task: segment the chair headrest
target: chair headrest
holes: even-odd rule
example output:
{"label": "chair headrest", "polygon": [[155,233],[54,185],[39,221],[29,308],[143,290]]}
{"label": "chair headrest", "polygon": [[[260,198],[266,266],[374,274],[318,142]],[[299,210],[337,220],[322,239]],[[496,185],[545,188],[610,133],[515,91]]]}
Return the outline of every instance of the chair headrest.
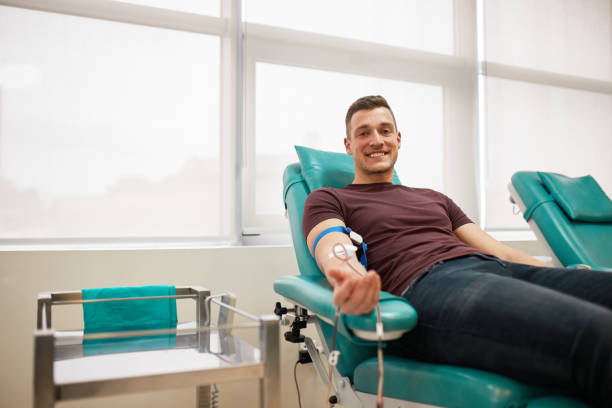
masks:
{"label": "chair headrest", "polygon": [[571,220],[586,222],[612,222],[612,202],[597,182],[591,175],[575,178],[568,177],[554,173],[538,172],[539,177],[553,198],[568,216]]}
{"label": "chair headrest", "polygon": [[[324,187],[342,188],[351,183],[354,178],[354,162],[353,157],[347,154],[343,153],[328,152],[296,145],[295,148],[298,155],[302,170],[302,174],[310,190],[313,191],[319,188]],[[402,184],[394,170],[393,179],[393,184]]]}

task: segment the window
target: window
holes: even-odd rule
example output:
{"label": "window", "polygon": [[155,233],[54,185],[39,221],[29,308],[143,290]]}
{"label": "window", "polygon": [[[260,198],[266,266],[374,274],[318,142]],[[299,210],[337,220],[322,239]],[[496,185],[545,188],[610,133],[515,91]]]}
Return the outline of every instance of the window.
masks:
{"label": "window", "polygon": [[558,172],[571,176],[592,174],[607,191],[612,191],[612,114],[612,95],[494,78],[488,78],[487,82],[488,102],[487,152],[488,164],[486,171],[487,177],[487,226],[491,229],[525,229],[525,222],[521,216],[512,217],[508,200],[509,193],[503,182],[509,183],[513,173],[519,169]]}
{"label": "window", "polygon": [[454,9],[452,0],[432,0],[428,1],[414,0],[311,0],[307,2],[299,0],[246,0],[246,21],[263,25],[281,27],[302,32],[316,33],[345,38],[451,55],[454,53],[454,29],[453,13]]}
{"label": "window", "polygon": [[393,109],[402,135],[402,146],[396,169],[403,184],[419,187],[426,186],[450,194],[473,216],[478,217],[475,196],[475,167],[464,164],[475,161],[474,140],[475,50],[470,41],[475,39],[475,25],[469,22],[473,5],[469,2],[438,1],[434,2],[406,1],[340,1],[334,2],[264,1],[252,0],[245,3],[245,135],[243,191],[243,231],[250,235],[287,231],[282,200],[282,174],[285,166],[298,160],[293,147],[297,144],[319,149],[344,152],[344,118],[349,105],[357,98],[370,94],[384,94]]}
{"label": "window", "polygon": [[216,36],[9,7],[0,7],[0,225],[0,238],[5,240],[50,239],[198,238],[213,237],[217,240],[229,232],[224,230],[223,219],[234,214],[224,214],[221,205],[223,194],[220,178],[220,38]]}
{"label": "window", "polygon": [[[282,200],[282,181],[280,176],[287,164],[297,161],[294,144],[309,146],[331,151],[344,152],[345,123],[344,119],[348,106],[358,97],[369,94],[380,94],[385,96],[394,110],[399,129],[403,135],[401,152],[396,168],[401,180],[405,183],[414,186],[425,186],[440,190],[444,189],[443,172],[444,168],[442,123],[443,119],[443,95],[441,87],[377,78],[264,63],[256,63],[255,172],[247,172],[253,175],[245,185],[255,185],[249,194],[255,194],[255,212],[247,215],[245,221],[270,225],[275,219],[280,221],[284,210]],[[418,155],[410,154],[419,151]]]}
{"label": "window", "polygon": [[0,7],[0,245],[47,243],[120,244],[290,243],[282,200],[282,171],[297,159],[293,145],[343,152],[345,110],[358,96],[384,94],[394,110],[403,142],[396,171],[404,184],[437,189],[449,195],[476,222],[489,231],[515,231],[528,229],[521,217],[514,216],[506,187],[515,170],[545,170],[580,176],[590,172],[612,196],[612,3],[608,0],[546,0],[535,2],[527,0],[336,0],[95,0],[31,0]]}
{"label": "window", "polygon": [[611,3],[607,0],[580,2],[565,0],[534,2],[526,0],[517,1],[485,0],[484,5],[484,48],[482,78],[485,99],[481,101],[486,125],[483,140],[485,148],[484,187],[485,193],[484,210],[487,230],[527,229],[527,225],[520,216],[513,216],[506,187],[513,173],[520,170],[552,171],[574,177],[591,174],[597,179],[608,194],[612,195],[612,34]]}
{"label": "window", "polygon": [[570,0],[546,0],[540,1],[518,0],[509,2],[502,0],[485,0],[484,26],[486,61],[553,73],[610,81],[612,80],[612,44],[611,3],[607,0],[574,1]]}

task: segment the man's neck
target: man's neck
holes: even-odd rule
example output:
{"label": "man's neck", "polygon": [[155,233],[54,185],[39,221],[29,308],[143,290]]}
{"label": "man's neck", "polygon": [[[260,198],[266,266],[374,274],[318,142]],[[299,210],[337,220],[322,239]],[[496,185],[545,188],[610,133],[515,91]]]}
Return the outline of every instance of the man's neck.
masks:
{"label": "man's neck", "polygon": [[392,183],[393,179],[393,169],[391,169],[390,172],[383,173],[355,174],[355,178],[353,179],[352,184],[362,184],[385,183]]}

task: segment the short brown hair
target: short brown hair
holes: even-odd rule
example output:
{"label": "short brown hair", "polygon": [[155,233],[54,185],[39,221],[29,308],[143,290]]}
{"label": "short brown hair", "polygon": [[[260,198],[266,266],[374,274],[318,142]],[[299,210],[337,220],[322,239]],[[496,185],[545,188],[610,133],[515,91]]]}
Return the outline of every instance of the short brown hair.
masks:
{"label": "short brown hair", "polygon": [[388,103],[385,98],[379,95],[371,95],[362,97],[353,102],[349,108],[346,115],[345,122],[347,138],[351,139],[350,138],[350,124],[352,117],[357,111],[364,110],[371,110],[379,107],[383,107],[389,110],[392,116],[395,127],[397,131],[397,126],[394,114]]}

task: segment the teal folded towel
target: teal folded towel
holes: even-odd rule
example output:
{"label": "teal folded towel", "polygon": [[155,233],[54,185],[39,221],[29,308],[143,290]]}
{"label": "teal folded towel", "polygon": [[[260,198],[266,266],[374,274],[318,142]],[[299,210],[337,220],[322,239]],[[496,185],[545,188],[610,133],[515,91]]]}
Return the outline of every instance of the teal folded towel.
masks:
{"label": "teal folded towel", "polygon": [[[84,333],[89,334],[93,333],[165,329],[175,329],[177,324],[176,298],[166,298],[164,299],[151,299],[99,302],[83,303]],[[175,343],[175,334],[168,335],[146,336],[136,338],[119,338],[104,340],[90,340],[84,341],[84,353],[89,354],[95,354],[110,351],[114,348],[118,351],[129,351],[173,347]],[[176,294],[174,286],[156,286],[82,289],[82,300],[120,298],[128,298],[158,296],[172,296]],[[115,344],[111,347],[104,347],[103,344],[123,342],[123,346]]]}

